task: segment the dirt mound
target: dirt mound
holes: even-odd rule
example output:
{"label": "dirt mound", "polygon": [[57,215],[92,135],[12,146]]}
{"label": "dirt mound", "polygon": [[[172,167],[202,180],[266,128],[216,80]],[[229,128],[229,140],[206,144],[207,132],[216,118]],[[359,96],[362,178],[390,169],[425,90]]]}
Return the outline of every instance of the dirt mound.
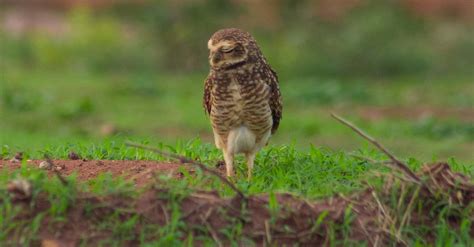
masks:
{"label": "dirt mound", "polygon": [[[118,196],[99,197],[85,194],[78,195],[73,207],[69,208],[64,222],[54,222],[47,216],[43,221],[51,226],[42,228],[40,232],[41,238],[50,242],[66,245],[76,245],[83,243],[90,245],[101,239],[113,237],[113,233],[106,229],[98,229],[95,225],[111,215],[118,215],[122,222],[132,219],[136,219],[136,225],[133,229],[132,238],[127,240],[128,245],[138,245],[141,234],[149,224],[165,227],[173,224],[184,239],[192,235],[194,240],[199,244],[199,236],[211,237],[219,247],[237,240],[224,233],[223,229],[239,229],[241,245],[245,245],[244,238],[249,239],[260,245],[296,244],[318,246],[333,243],[338,239],[348,239],[356,241],[364,241],[371,246],[381,246],[390,244],[408,245],[403,227],[422,225],[429,228],[425,236],[428,242],[432,239],[435,225],[439,215],[447,208],[455,208],[459,210],[472,209],[474,198],[474,186],[466,176],[451,171],[449,165],[444,162],[425,167],[418,176],[421,182],[411,182],[384,173],[386,179],[384,188],[369,188],[349,196],[340,195],[320,201],[311,202],[290,194],[239,196],[225,198],[212,191],[187,193],[177,192],[171,188],[153,186],[137,198],[126,198]],[[16,203],[25,207],[21,219],[30,221],[34,215],[47,212],[49,208],[48,195],[41,194],[34,198],[24,197]],[[458,227],[462,219],[460,215],[453,213],[448,218],[453,227]],[[10,188],[10,194],[13,199],[18,192]],[[149,235],[145,241],[152,240],[157,235]],[[471,236],[474,236],[474,225],[471,225]],[[179,219],[175,218],[179,209]]]}
{"label": "dirt mound", "polygon": [[[73,173],[77,174],[79,180],[88,180],[96,177],[102,173],[109,172],[115,177],[121,176],[134,182],[138,186],[143,186],[151,181],[151,179],[154,173],[171,174],[171,175],[179,178],[180,174],[177,168],[185,166],[180,164],[141,160],[85,160],[78,159],[74,160],[52,160],[48,170],[50,175],[54,175],[56,170],[63,175],[69,175]],[[0,160],[0,169],[4,167],[12,170],[17,169],[21,166],[21,162],[11,161],[4,161]],[[32,160],[27,162],[27,164],[38,167],[40,167],[42,162],[48,162],[44,160]]]}

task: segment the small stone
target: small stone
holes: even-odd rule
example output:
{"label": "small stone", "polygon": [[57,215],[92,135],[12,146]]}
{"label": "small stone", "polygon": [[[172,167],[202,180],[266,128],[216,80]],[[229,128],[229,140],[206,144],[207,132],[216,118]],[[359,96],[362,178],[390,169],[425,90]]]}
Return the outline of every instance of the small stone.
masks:
{"label": "small stone", "polygon": [[19,160],[23,160],[23,152],[17,152],[15,156],[14,157],[14,158]]}
{"label": "small stone", "polygon": [[10,194],[13,200],[14,201],[23,200],[27,200],[31,198],[32,193],[31,184],[28,180],[22,179],[15,179],[8,184],[7,189],[7,190]]}
{"label": "small stone", "polygon": [[42,161],[39,165],[39,168],[42,169],[48,170],[52,168],[52,164],[50,162],[46,161]]}
{"label": "small stone", "polygon": [[76,153],[71,151],[68,155],[68,158],[71,160],[78,160],[82,158]]}
{"label": "small stone", "polygon": [[66,167],[64,164],[59,164],[55,166],[55,170],[58,171],[64,170]]}
{"label": "small stone", "polygon": [[20,163],[23,159],[23,152],[17,152],[14,157],[10,160],[13,163]]}

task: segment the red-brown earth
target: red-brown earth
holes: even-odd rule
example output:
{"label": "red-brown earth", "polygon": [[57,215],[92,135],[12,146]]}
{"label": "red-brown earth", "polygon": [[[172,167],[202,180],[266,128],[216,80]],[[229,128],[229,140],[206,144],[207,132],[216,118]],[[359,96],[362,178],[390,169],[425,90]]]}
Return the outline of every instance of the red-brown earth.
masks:
{"label": "red-brown earth", "polygon": [[[193,169],[185,165],[166,162],[161,162],[146,160],[80,160],[52,160],[52,165],[50,169],[46,169],[49,175],[54,175],[56,170],[62,175],[66,176],[71,174],[76,173],[79,180],[89,180],[96,177],[100,174],[106,172],[110,173],[115,177],[122,177],[133,182],[140,187],[145,185],[152,180],[153,174],[157,173],[170,175],[177,178],[181,176],[179,169],[180,167],[184,167],[187,169]],[[21,163],[7,160],[0,160],[0,169],[5,167],[11,170],[20,168]],[[37,168],[43,160],[28,160],[27,164]]]}
{"label": "red-brown earth", "polygon": [[[468,207],[474,199],[474,186],[468,177],[451,171],[447,163],[438,163],[424,168],[418,175],[423,183],[419,185],[386,174],[386,185],[380,189],[369,188],[346,196],[338,195],[321,201],[310,201],[291,194],[277,193],[274,200],[267,194],[240,197],[237,193],[234,197],[222,197],[215,191],[196,191],[188,195],[182,195],[178,205],[180,210],[180,219],[183,223],[179,229],[185,238],[192,236],[199,243],[199,237],[206,236],[214,240],[216,245],[224,246],[235,240],[224,234],[221,230],[241,224],[241,234],[259,245],[301,244],[315,246],[328,245],[336,239],[347,238],[356,241],[364,241],[370,246],[384,245],[388,244],[407,245],[401,236],[393,236],[388,226],[399,227],[395,222],[412,225],[435,226],[439,216],[433,214],[435,207],[446,202],[462,209]],[[69,207],[65,215],[66,221],[56,222],[50,217],[44,217],[42,224],[50,226],[39,229],[39,240],[36,244],[46,246],[76,246],[83,244],[95,246],[101,240],[113,238],[112,233],[106,229],[100,229],[95,226],[108,217],[118,214],[122,222],[137,216],[137,223],[130,234],[134,237],[124,243],[128,246],[137,246],[139,242],[141,232],[146,225],[164,226],[169,224],[174,202],[169,199],[176,197],[170,189],[152,186],[136,198],[116,195],[100,196],[79,192],[76,196],[74,204]],[[51,169],[56,169],[63,175],[77,173],[79,179],[88,180],[103,172],[107,172],[133,180],[140,187],[151,181],[153,172],[166,173],[178,177],[181,165],[150,161],[108,161],[54,160]],[[20,185],[12,182],[8,188],[11,199],[16,205],[22,208],[21,214],[17,216],[19,222],[28,222],[40,213],[47,213],[51,206],[49,196],[43,192],[36,196],[26,196]],[[1,166],[16,170],[20,166],[18,162],[1,161]],[[448,219],[453,227],[458,227],[462,219],[454,216]],[[278,213],[269,207],[272,200],[278,201]],[[394,193],[402,195],[395,206],[391,203]],[[413,201],[423,204],[423,210],[413,210]],[[342,225],[348,222],[348,216],[351,220],[348,224],[352,231],[344,233]],[[27,162],[32,166],[38,166],[42,161],[35,160]],[[428,234],[425,240],[431,243],[436,237]],[[469,231],[474,237],[474,224]],[[55,175],[54,170],[49,170],[50,175]],[[351,215],[346,214],[349,207]],[[153,235],[149,241],[158,236]],[[314,224],[320,218],[321,222]]]}

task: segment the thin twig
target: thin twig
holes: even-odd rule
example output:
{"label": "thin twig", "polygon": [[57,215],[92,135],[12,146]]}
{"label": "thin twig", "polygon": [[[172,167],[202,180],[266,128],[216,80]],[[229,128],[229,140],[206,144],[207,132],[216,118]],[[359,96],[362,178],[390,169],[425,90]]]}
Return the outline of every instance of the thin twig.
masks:
{"label": "thin twig", "polygon": [[409,203],[402,218],[400,223],[399,228],[396,234],[397,238],[401,238],[401,233],[403,228],[405,224],[409,224],[407,221],[408,218],[411,213],[412,208],[415,201],[418,196],[419,190],[420,192],[420,187],[417,187],[411,198]]}
{"label": "thin twig", "polygon": [[215,230],[214,230],[209,222],[207,222],[207,218],[206,220],[202,215],[201,217],[202,223],[204,224],[210,233],[217,246],[222,247],[223,245],[218,236],[218,235]]}
{"label": "thin twig", "polygon": [[[400,176],[394,173],[390,173],[389,175],[401,181],[410,182],[415,182],[410,178],[405,177],[407,176]],[[381,177],[383,178],[387,177],[387,174],[382,173],[375,171],[373,171],[372,174],[377,177]],[[388,186],[383,186],[386,188],[391,188],[391,187],[387,185]]]}
{"label": "thin twig", "polygon": [[195,207],[190,211],[184,215],[183,214],[180,218],[180,220],[185,220],[192,215],[193,215],[198,211],[204,207],[208,207],[210,205],[202,203],[204,204],[200,204],[200,205]]}
{"label": "thin twig", "polygon": [[375,242],[373,246],[376,247],[380,246],[379,245],[378,242],[379,244],[379,238],[380,240],[379,234],[377,234],[375,240]]}
{"label": "thin twig", "polygon": [[400,192],[401,190],[400,195],[397,205],[397,211],[400,211],[401,209],[401,207],[404,201],[405,201],[406,189],[405,183],[400,183]]}
{"label": "thin twig", "polygon": [[49,156],[50,155],[45,154],[44,157],[48,163],[52,166],[52,168],[55,173],[55,174],[64,186],[68,185],[68,182],[56,168],[53,161],[52,160]]}
{"label": "thin twig", "polygon": [[163,205],[164,204],[159,203],[161,204],[159,204],[165,218],[166,224],[169,224],[169,217],[167,212]]}
{"label": "thin twig", "polygon": [[379,199],[374,189],[372,192],[372,195],[376,201],[377,204],[379,208],[384,216],[384,219],[386,219],[391,222],[392,222],[390,215],[385,211],[385,208]]}
{"label": "thin twig", "polygon": [[345,201],[351,204],[356,205],[361,205],[364,203],[356,201],[349,198],[345,196],[341,193],[338,193],[338,196],[342,198]]}
{"label": "thin twig", "polygon": [[397,158],[383,146],[372,137],[370,136],[360,129],[353,124],[339,116],[331,112],[331,116],[343,124],[347,126],[374,145],[375,146],[384,153],[392,160],[394,165],[403,172],[411,178],[414,182],[419,183],[421,182],[420,178],[405,164]]}
{"label": "thin twig", "polygon": [[371,237],[371,233],[370,235],[362,222],[360,217],[357,217],[357,222],[358,222],[360,226],[367,238],[369,242],[372,246],[376,247],[373,242],[372,238]]}
{"label": "thin twig", "polygon": [[176,154],[163,151],[159,149],[152,147],[140,144],[129,142],[124,143],[128,146],[133,147],[149,150],[159,154],[163,156],[178,160],[181,164],[186,164],[186,163],[195,165],[202,169],[204,171],[217,177],[223,182],[227,185],[233,190],[242,198],[246,198],[244,194],[233,184],[227,179],[219,174],[218,172],[212,169],[207,167],[203,164],[199,162],[181,155]]}
{"label": "thin twig", "polygon": [[265,233],[266,239],[267,244],[271,245],[272,241],[271,231],[270,227],[269,222],[270,221],[266,220],[264,222],[265,229]]}
{"label": "thin twig", "polygon": [[391,160],[384,160],[384,161],[372,159],[372,158],[361,155],[353,154],[348,154],[351,156],[355,158],[359,159],[372,163],[377,164],[381,164],[388,165],[393,164],[393,161]]}

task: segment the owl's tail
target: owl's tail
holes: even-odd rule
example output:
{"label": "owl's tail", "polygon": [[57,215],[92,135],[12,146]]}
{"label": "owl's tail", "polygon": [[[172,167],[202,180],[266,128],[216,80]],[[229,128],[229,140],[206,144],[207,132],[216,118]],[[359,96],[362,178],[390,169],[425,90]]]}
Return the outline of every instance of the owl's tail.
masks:
{"label": "owl's tail", "polygon": [[228,145],[230,150],[233,150],[233,153],[247,153],[253,151],[256,145],[256,137],[254,133],[245,126],[240,126],[230,131],[228,138]]}

